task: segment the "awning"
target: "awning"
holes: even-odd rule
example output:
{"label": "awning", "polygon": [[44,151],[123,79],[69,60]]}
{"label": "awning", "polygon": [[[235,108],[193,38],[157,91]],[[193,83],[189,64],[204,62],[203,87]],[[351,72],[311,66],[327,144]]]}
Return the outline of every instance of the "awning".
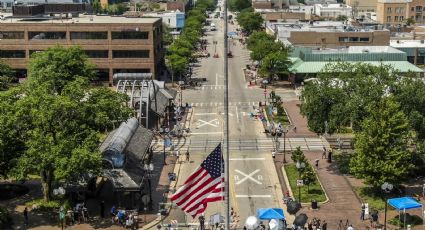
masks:
{"label": "awning", "polygon": [[283,209],[279,208],[260,208],[262,209],[257,209],[257,216],[259,219],[266,220],[277,219],[281,220],[285,218],[284,214]]}
{"label": "awning", "polygon": [[404,210],[420,208],[422,207],[422,204],[418,202],[414,199],[410,197],[402,197],[400,198],[396,198],[390,199],[388,200],[388,204],[398,210]]}
{"label": "awning", "polygon": [[[305,62],[299,59],[292,59],[292,65],[289,70],[293,73],[318,73],[324,70],[325,66],[332,63],[338,63],[336,62]],[[412,72],[421,73],[425,71],[422,69],[406,61],[364,61],[360,63],[364,63],[369,64],[376,66],[383,65],[387,65],[391,66],[396,70],[402,73]],[[355,64],[360,62],[348,62],[346,63]]]}

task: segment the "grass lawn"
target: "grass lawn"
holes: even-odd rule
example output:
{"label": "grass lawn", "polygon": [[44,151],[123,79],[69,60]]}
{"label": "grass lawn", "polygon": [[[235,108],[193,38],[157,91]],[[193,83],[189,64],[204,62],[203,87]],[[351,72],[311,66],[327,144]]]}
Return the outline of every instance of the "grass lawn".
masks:
{"label": "grass lawn", "polygon": [[270,122],[273,121],[277,123],[279,123],[279,122],[284,126],[286,126],[290,124],[288,117],[287,118],[286,113],[280,114],[275,115],[277,116],[271,115],[268,113],[270,105],[269,107],[268,105],[266,111],[267,117]]}
{"label": "grass lawn", "polygon": [[[320,185],[318,181],[316,183],[309,186],[309,191],[307,186],[302,186],[301,189],[301,202],[306,203],[310,202],[313,200],[315,200],[319,202],[322,202],[326,200],[326,198],[325,194]],[[298,199],[299,189],[297,185],[296,184],[299,174],[295,164],[288,164],[284,166],[291,188],[292,191],[295,199]]]}
{"label": "grass lawn", "polygon": [[369,208],[370,210],[375,209],[382,211],[385,209],[385,203],[382,198],[381,196],[378,196],[373,193],[369,187],[357,187],[356,186],[355,191],[361,199],[365,202],[369,204]]}

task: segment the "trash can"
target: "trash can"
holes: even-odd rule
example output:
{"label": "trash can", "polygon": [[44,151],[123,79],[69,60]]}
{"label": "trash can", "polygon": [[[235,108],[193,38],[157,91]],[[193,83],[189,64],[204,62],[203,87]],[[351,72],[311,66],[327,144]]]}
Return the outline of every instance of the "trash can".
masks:
{"label": "trash can", "polygon": [[318,208],[318,204],[316,200],[312,200],[311,203],[311,208],[313,209],[317,209]]}

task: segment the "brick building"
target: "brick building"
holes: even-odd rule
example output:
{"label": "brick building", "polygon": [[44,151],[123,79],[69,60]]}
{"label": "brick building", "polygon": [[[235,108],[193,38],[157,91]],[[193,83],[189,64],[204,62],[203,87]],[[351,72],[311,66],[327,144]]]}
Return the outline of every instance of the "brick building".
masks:
{"label": "brick building", "polygon": [[14,69],[25,72],[31,53],[42,51],[57,44],[65,46],[79,45],[86,53],[91,61],[96,67],[100,81],[112,83],[112,77],[114,73],[152,73],[155,78],[163,61],[163,51],[161,44],[162,22],[161,18],[132,18],[103,16],[83,15],[76,18],[57,18],[51,17],[7,18],[0,23],[0,58],[4,59]]}
{"label": "brick building", "polygon": [[420,24],[425,22],[425,0],[378,0],[377,5],[377,22],[388,25],[402,25],[406,24],[406,20],[410,18],[414,20],[416,23]]}

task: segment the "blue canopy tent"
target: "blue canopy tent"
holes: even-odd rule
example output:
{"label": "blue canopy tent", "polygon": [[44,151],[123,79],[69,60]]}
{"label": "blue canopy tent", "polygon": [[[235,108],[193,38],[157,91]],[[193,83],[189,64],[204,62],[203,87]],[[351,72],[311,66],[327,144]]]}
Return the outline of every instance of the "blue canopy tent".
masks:
{"label": "blue canopy tent", "polygon": [[257,217],[262,220],[267,220],[276,219],[281,220],[285,219],[285,215],[284,214],[283,209],[279,208],[259,208],[261,209],[257,209]]}
{"label": "blue canopy tent", "polygon": [[[389,199],[386,202],[394,208],[399,211],[399,219],[400,217],[400,211],[406,212],[406,210],[412,209],[423,208],[422,204],[420,203],[416,200],[411,197],[403,197],[399,198],[395,198]],[[405,214],[404,216],[404,224],[406,221]],[[406,224],[403,225],[406,227]],[[422,212],[423,214],[423,209]]]}

